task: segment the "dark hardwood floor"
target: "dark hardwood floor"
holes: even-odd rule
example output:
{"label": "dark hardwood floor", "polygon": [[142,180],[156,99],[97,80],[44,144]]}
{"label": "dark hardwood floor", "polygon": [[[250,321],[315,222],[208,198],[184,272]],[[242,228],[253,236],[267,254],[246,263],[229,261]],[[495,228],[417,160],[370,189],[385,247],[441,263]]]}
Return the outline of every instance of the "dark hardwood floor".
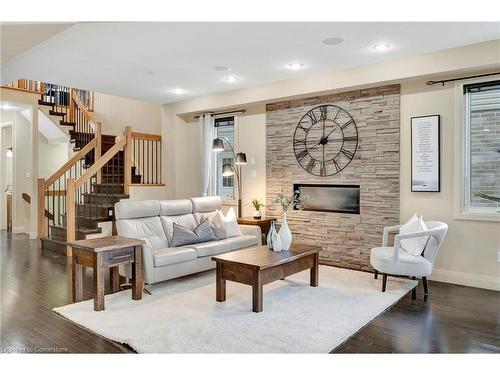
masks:
{"label": "dark hardwood floor", "polygon": [[[70,303],[70,265],[65,256],[37,249],[36,242],[20,234],[10,236],[4,231],[0,231],[1,263],[1,352],[111,353],[131,352],[130,348],[98,336],[72,323],[53,312],[53,307]],[[500,353],[500,292],[491,291],[442,283],[430,282],[430,298],[424,304],[420,285],[416,301],[412,301],[409,294],[336,349],[336,353]],[[92,289],[90,269],[84,275],[84,298],[91,298]]]}

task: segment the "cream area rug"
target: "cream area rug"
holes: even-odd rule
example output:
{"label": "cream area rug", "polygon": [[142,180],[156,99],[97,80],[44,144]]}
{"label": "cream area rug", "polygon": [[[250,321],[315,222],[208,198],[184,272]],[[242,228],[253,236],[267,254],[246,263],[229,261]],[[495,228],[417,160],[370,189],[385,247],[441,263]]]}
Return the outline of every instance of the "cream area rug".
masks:
{"label": "cream area rug", "polygon": [[374,281],[373,274],[320,265],[319,287],[309,287],[309,270],[264,286],[263,313],[252,313],[251,308],[251,287],[227,281],[226,302],[215,302],[215,271],[210,271],[149,286],[152,295],[145,294],[140,301],[133,301],[129,290],[105,296],[105,311],[93,312],[93,301],[89,300],[53,309],[59,314],[91,331],[117,342],[127,344],[139,353],[328,353],[396,302],[416,285],[416,281],[389,277],[386,293],[381,293],[381,277]]}

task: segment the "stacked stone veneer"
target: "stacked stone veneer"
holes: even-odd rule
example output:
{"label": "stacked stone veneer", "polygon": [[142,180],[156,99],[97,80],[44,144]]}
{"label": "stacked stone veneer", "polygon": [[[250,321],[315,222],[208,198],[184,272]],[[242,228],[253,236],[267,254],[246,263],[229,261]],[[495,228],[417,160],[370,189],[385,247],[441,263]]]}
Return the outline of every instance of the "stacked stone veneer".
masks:
{"label": "stacked stone veneer", "polygon": [[[399,220],[400,132],[400,85],[387,86],[269,104],[266,108],[266,172],[267,176],[266,215],[280,216],[280,208],[272,203],[277,193],[281,191],[288,194],[292,193],[294,183],[351,184],[360,184],[360,214],[298,211],[289,208],[287,216],[289,225],[293,234],[293,241],[318,245],[322,247],[320,258],[321,263],[356,269],[370,270],[369,262],[370,248],[381,245],[383,226],[398,224]],[[356,122],[359,140],[358,149],[351,163],[337,175],[326,177],[313,176],[304,170],[297,162],[293,150],[293,133],[300,118],[310,109],[320,104],[333,104],[341,107],[348,111]]]}

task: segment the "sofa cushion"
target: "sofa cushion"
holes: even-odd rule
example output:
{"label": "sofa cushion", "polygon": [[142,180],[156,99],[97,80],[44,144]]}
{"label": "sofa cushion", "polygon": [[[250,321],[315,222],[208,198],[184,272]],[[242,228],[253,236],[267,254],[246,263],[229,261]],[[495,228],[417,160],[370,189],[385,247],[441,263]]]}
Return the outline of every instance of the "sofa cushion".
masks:
{"label": "sofa cushion", "polygon": [[226,234],[228,238],[232,237],[241,236],[242,234],[237,221],[236,214],[233,208],[234,207],[231,207],[223,219],[225,226]]}
{"label": "sofa cushion", "polygon": [[229,244],[230,248],[230,250],[237,250],[246,247],[252,246],[256,246],[258,243],[258,239],[256,236],[250,235],[240,235],[242,236],[232,237],[225,240],[224,241]]}
{"label": "sofa cushion", "polygon": [[197,253],[194,249],[186,247],[172,247],[170,248],[164,248],[153,251],[153,258],[155,267],[160,267],[169,265],[179,263],[195,260],[197,257]]}
{"label": "sofa cushion", "polygon": [[189,199],[192,201],[193,208],[192,212],[199,213],[204,213],[211,212],[222,209],[222,201],[220,197],[216,196],[210,196],[208,197],[198,197]]}
{"label": "sofa cushion", "polygon": [[211,228],[209,222],[207,218],[203,221],[193,230],[190,229],[177,224],[178,223],[173,223],[173,232],[171,246],[174,247],[197,243],[206,242],[216,239],[214,233]]}
{"label": "sofa cushion", "polygon": [[122,219],[116,221],[116,227],[118,235],[134,238],[147,239],[149,244],[153,250],[168,247],[168,243],[162,225],[158,216],[134,219]]}
{"label": "sofa cushion", "polygon": [[160,211],[159,216],[174,216],[187,214],[191,214],[193,211],[193,206],[191,200],[187,199],[180,199],[176,200],[167,200],[159,201]]}
{"label": "sofa cushion", "polygon": [[210,224],[210,228],[211,228],[215,236],[215,239],[218,240],[226,239],[227,237],[223,216],[219,211],[215,211],[215,215],[208,216],[204,216],[208,214],[202,214],[202,220],[208,219]]}
{"label": "sofa cushion", "polygon": [[155,200],[139,201],[126,201],[122,201],[115,204],[114,212],[116,220],[129,219],[143,218],[155,216],[159,216],[160,208],[159,202]]}
{"label": "sofa cushion", "polygon": [[190,245],[190,247],[195,249],[199,257],[211,256],[231,251],[236,250],[250,246],[254,246],[258,244],[258,240],[255,236],[249,235],[241,235],[243,236],[234,237],[218,241],[211,241],[209,242]]}
{"label": "sofa cushion", "polygon": [[197,224],[192,213],[180,215],[172,216],[160,216],[162,226],[167,238],[168,243],[171,247],[173,232],[173,224],[175,223],[189,229],[193,230],[196,228]]}
{"label": "sofa cushion", "polygon": [[371,265],[377,270],[383,273],[406,276],[429,276],[432,271],[432,263],[422,256],[414,256],[401,249],[398,254],[398,261],[394,263],[394,247],[376,247],[371,250],[370,261]]}
{"label": "sofa cushion", "polygon": [[202,257],[211,256],[231,251],[230,244],[224,242],[225,240],[217,240],[203,243],[189,245],[196,250],[198,257]]}

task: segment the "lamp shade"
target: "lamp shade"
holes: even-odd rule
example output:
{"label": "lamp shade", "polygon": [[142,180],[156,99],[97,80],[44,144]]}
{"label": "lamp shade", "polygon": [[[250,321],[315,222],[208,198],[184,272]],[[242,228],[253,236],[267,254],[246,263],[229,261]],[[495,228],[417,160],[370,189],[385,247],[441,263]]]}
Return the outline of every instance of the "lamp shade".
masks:
{"label": "lamp shade", "polygon": [[223,140],[220,138],[215,138],[213,141],[212,147],[212,151],[213,151],[217,152],[224,151],[224,147]]}
{"label": "lamp shade", "polygon": [[225,163],[227,164],[223,164],[222,169],[222,176],[226,177],[234,175],[234,171],[231,164]]}
{"label": "lamp shade", "polygon": [[246,154],[241,152],[236,154],[235,163],[237,165],[242,165],[247,164]]}

